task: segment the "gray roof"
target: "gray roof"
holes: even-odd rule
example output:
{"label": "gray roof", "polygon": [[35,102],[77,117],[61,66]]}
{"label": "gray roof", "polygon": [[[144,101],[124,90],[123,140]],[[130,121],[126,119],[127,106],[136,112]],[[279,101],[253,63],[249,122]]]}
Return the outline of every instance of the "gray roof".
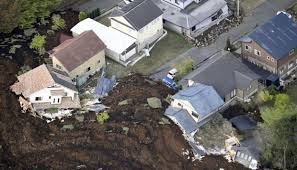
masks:
{"label": "gray roof", "polygon": [[268,52],[271,56],[277,60],[278,60],[285,56],[293,49],[297,47],[297,25],[293,20],[293,18],[288,18],[290,17],[283,13],[279,13],[281,14],[275,16],[265,23],[257,28],[250,34],[247,36],[253,40]]}
{"label": "gray roof", "polygon": [[198,83],[184,89],[180,91],[172,97],[172,99],[179,100],[184,100],[189,102],[195,110],[198,113],[196,113],[199,117],[201,119],[205,117],[210,113],[211,113],[217,109],[225,103],[222,99],[212,86],[208,86],[203,84]]}
{"label": "gray roof", "polygon": [[234,117],[229,121],[240,131],[244,131],[254,129],[256,127],[257,123],[248,116],[246,115],[242,115]]}
{"label": "gray roof", "polygon": [[[203,65],[185,77],[181,82],[190,79],[198,83],[202,83],[208,85],[213,86],[220,96],[223,98],[232,91],[237,88],[242,89],[248,88],[253,80],[257,80],[261,77],[246,66],[241,60],[242,59],[236,58],[232,53],[228,53],[221,56],[214,56],[218,57],[211,63]],[[216,55],[221,55],[220,53]]]}
{"label": "gray roof", "polygon": [[222,8],[227,4],[224,0],[208,0],[197,5],[196,9],[188,11],[186,10],[181,11],[178,9],[169,4],[160,1],[156,1],[156,3],[163,11],[163,19],[183,28],[189,29],[198,24],[202,22],[206,19],[214,15],[215,14]]}
{"label": "gray roof", "polygon": [[49,66],[47,66],[48,70],[49,70],[50,74],[55,82],[56,83],[68,88],[75,91],[78,91],[76,87],[72,82],[68,74],[67,73],[53,68]]}
{"label": "gray roof", "polygon": [[165,114],[165,115],[174,121],[177,121],[178,125],[187,133],[189,134],[194,131],[198,129],[198,126],[194,119],[189,114],[186,110],[182,109],[178,109],[174,108],[171,106],[170,106],[166,109]]}
{"label": "gray roof", "polygon": [[159,7],[154,4],[151,0],[134,0],[134,1],[124,6],[125,7],[115,9],[112,13],[110,17],[112,17],[123,16],[136,30],[140,30],[141,29],[155,19],[164,13],[159,9]]}

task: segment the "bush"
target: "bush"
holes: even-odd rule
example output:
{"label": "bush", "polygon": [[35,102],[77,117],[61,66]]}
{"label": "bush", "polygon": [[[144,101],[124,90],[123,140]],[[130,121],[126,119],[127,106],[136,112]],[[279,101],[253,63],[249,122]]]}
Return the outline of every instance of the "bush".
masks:
{"label": "bush", "polygon": [[31,67],[27,65],[25,65],[21,67],[17,74],[17,76],[21,75],[31,70]]}
{"label": "bush", "polygon": [[50,108],[45,110],[47,111],[45,112],[50,113],[57,113],[59,111],[58,108]]}
{"label": "bush", "polygon": [[181,78],[190,72],[193,68],[193,63],[194,63],[192,59],[187,59],[185,60],[181,63],[176,66],[177,72],[176,78],[179,79]]}
{"label": "bush", "polygon": [[39,54],[44,54],[45,52],[44,46],[45,42],[46,36],[37,34],[37,35],[34,36],[30,45],[30,48],[33,49],[37,50]]}
{"label": "bush", "polygon": [[89,99],[94,99],[94,97],[89,93],[85,93],[87,92],[80,94],[79,96],[80,100]]}
{"label": "bush", "polygon": [[93,19],[99,16],[100,16],[101,12],[99,8],[96,9],[92,11],[92,12],[88,14],[88,17]]}
{"label": "bush", "polygon": [[84,11],[80,11],[79,15],[78,18],[79,16],[79,21],[81,21],[87,18],[88,16]]}
{"label": "bush", "polygon": [[227,38],[226,43],[226,45],[224,49],[225,51],[229,51],[232,52],[236,50],[236,49],[232,43],[231,44],[230,38]]}
{"label": "bush", "polygon": [[265,103],[269,101],[273,100],[274,96],[271,94],[270,94],[269,90],[263,90],[259,93],[259,97],[261,101],[261,102]]}
{"label": "bush", "polygon": [[65,20],[60,17],[62,16],[54,14],[52,17],[52,22],[53,24],[52,29],[55,30],[64,29],[66,26]]}
{"label": "bush", "polygon": [[99,113],[97,116],[97,121],[99,124],[103,124],[105,122],[109,119],[109,116],[107,112],[101,112],[103,113]]}

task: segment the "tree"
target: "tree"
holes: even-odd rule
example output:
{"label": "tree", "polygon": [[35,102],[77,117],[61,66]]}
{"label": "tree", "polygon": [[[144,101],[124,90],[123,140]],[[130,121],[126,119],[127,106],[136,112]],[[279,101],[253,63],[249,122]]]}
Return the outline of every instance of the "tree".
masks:
{"label": "tree", "polygon": [[55,30],[64,29],[66,27],[65,20],[60,17],[62,16],[54,14],[52,17],[52,22],[53,24],[52,29]]}
{"label": "tree", "polygon": [[226,41],[226,43],[225,50],[228,51],[233,52],[235,49],[234,45],[232,44],[229,37],[228,37]]}
{"label": "tree", "polygon": [[86,13],[84,11],[80,11],[79,15],[78,18],[79,16],[79,21],[81,21],[87,18],[88,17]]}
{"label": "tree", "polygon": [[274,107],[266,107],[261,110],[261,116],[264,121],[260,127],[269,133],[262,139],[267,139],[268,146],[262,154],[262,159],[263,163],[267,166],[271,166],[273,168],[288,169],[293,169],[297,167],[297,137],[296,133],[297,127],[297,107],[294,103],[290,102],[289,96],[286,94],[278,94],[275,96]]}
{"label": "tree", "polygon": [[97,116],[97,121],[99,124],[103,124],[105,122],[109,119],[109,116],[107,112],[101,112],[103,113],[99,113]]}
{"label": "tree", "polygon": [[44,48],[45,40],[46,36],[37,34],[37,36],[36,34],[32,40],[31,45],[30,43],[30,48],[33,49],[37,50],[39,54],[44,54],[45,50]]}
{"label": "tree", "polygon": [[177,72],[177,79],[179,79],[186,75],[187,74],[193,69],[193,65],[194,61],[191,59],[187,59],[185,60],[181,63],[176,66]]}
{"label": "tree", "polygon": [[49,16],[51,11],[53,10],[60,4],[61,0],[44,0],[40,1],[34,0],[1,0],[0,3],[0,9],[1,7],[0,14],[0,32],[10,33],[14,28],[15,28],[19,26],[22,28],[31,28],[36,21],[37,19],[41,19]]}
{"label": "tree", "polygon": [[273,100],[274,96],[272,94],[271,95],[269,91],[265,89],[266,90],[262,90],[259,94],[259,99],[260,97],[261,101],[265,103],[269,101]]}

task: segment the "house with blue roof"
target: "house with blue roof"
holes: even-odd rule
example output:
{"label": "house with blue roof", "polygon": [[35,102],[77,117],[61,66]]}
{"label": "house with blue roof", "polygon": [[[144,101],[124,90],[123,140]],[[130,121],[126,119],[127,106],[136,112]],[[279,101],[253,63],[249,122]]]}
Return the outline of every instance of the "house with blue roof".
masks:
{"label": "house with blue roof", "polygon": [[290,74],[296,69],[297,65],[297,24],[290,15],[284,12],[280,12],[272,18],[262,25],[258,27],[252,32],[246,36],[241,39],[242,45],[242,58],[264,69],[276,74],[282,78]]}
{"label": "house with blue roof", "polygon": [[220,107],[224,105],[224,101],[212,86],[205,85],[200,83],[195,83],[185,89],[180,91],[171,97],[171,104],[165,112],[165,115],[171,119],[177,124],[178,124],[185,133],[190,134],[193,132],[196,132],[197,129],[208,121],[211,116],[218,111]]}

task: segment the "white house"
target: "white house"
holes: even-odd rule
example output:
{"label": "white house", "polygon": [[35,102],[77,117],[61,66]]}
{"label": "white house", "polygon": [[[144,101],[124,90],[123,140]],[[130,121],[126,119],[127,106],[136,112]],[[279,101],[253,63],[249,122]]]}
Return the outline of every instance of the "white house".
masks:
{"label": "white house", "polygon": [[84,20],[75,25],[71,30],[72,33],[74,37],[76,37],[86,31],[92,30],[103,42],[106,45],[105,54],[112,59],[126,66],[129,64],[129,60],[135,53],[136,55],[136,39],[115,29],[111,27],[108,27],[92,19],[88,18]]}
{"label": "white house", "polygon": [[206,85],[198,83],[191,83],[190,86],[185,89],[180,91],[171,97],[171,104],[167,110],[166,109],[165,115],[167,116],[175,122],[188,134],[193,132],[208,121],[208,118],[212,115],[217,112],[220,107],[224,105],[224,101],[222,99],[213,87]]}
{"label": "white house", "polygon": [[12,91],[19,95],[23,95],[32,105],[35,110],[42,110],[52,108],[64,109],[75,108],[80,108],[80,101],[78,96],[78,92],[75,86],[72,82],[69,76],[63,72],[52,68],[43,64],[17,77],[18,82],[11,86]]}
{"label": "white house", "polygon": [[169,29],[180,34],[182,34],[192,38],[196,37],[208,29],[212,26],[220,23],[224,19],[229,16],[229,9],[225,0],[200,0],[202,1],[196,0],[153,0],[159,8],[163,9],[163,21],[164,27]]}
{"label": "white house", "polygon": [[161,37],[163,34],[163,26],[162,15],[163,13],[161,9],[157,6],[150,0],[135,0],[122,7],[115,9],[112,13],[110,17],[111,27],[120,31],[136,39],[137,48],[137,52],[138,52],[145,48],[149,48],[151,44]]}

